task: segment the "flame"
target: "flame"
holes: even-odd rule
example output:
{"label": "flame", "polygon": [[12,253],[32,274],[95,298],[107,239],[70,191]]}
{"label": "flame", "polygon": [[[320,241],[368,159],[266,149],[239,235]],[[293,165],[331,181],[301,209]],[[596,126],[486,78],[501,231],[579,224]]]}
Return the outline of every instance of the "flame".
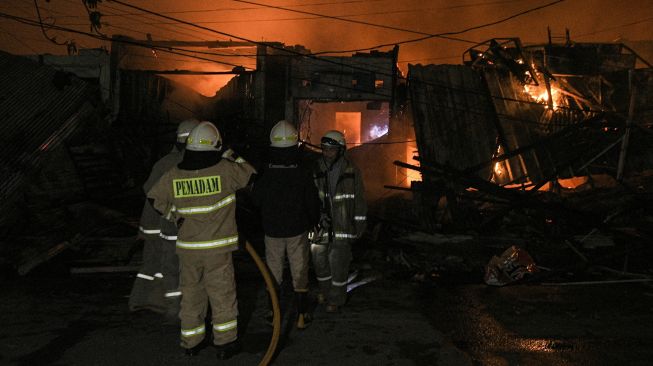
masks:
{"label": "flame", "polygon": [[346,142],[349,144],[359,144],[361,141],[361,112],[335,112],[335,129],[341,131],[345,136]]}
{"label": "flame", "polygon": [[[413,157],[418,150],[415,142],[411,142],[406,144],[406,161],[412,164],[419,166],[421,165],[419,162],[414,160]],[[405,186],[409,187],[411,186],[411,182],[416,181],[422,181],[421,173],[418,171],[410,169],[406,169],[406,178],[405,182],[406,182]]]}
{"label": "flame", "polygon": [[[546,104],[545,108],[549,108],[549,94],[545,86],[541,85],[530,85],[526,84],[528,85],[524,85],[524,90],[530,97],[530,98],[536,102]],[[551,94],[553,110],[557,110],[562,101],[562,93],[560,93],[559,89],[551,85]]]}

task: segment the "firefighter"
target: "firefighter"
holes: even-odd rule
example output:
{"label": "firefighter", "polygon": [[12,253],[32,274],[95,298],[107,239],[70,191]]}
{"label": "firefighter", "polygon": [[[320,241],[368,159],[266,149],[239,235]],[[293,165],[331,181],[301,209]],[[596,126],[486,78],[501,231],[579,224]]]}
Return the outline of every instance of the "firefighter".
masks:
{"label": "firefighter", "polygon": [[[264,234],[266,262],[277,284],[277,289],[281,288],[284,264],[287,255],[290,268],[297,307],[296,328],[305,329],[312,321],[308,309],[308,284],[309,254],[308,231],[318,223],[320,212],[320,203],[316,188],[312,181],[311,172],[300,164],[297,131],[289,122],[282,120],[273,127],[270,134],[269,164],[254,185],[253,194],[254,202],[260,207]],[[271,311],[267,316],[269,323],[272,315]]]}
{"label": "firefighter", "polygon": [[364,188],[360,170],[345,156],[346,142],[343,133],[333,130],[328,132],[321,138],[322,157],[317,162],[313,175],[318,190],[321,203],[321,215],[318,228],[312,235],[311,251],[316,275],[319,284],[318,303],[327,302],[326,311],[330,313],[337,313],[342,305],[346,302],[346,289],[349,267],[352,258],[351,249],[351,244],[362,235],[365,229],[367,208],[364,196]]}
{"label": "firefighter", "polygon": [[238,249],[238,234],[235,217],[236,207],[236,191],[248,185],[250,179],[255,172],[254,168],[230,150],[221,155],[221,135],[212,123],[204,121],[192,130],[187,141],[187,149],[182,162],[165,174],[148,193],[148,198],[152,200],[154,208],[166,215],[174,213],[179,227],[176,244],[180,267],[180,279],[179,286],[182,293],[180,314],[181,326],[181,345],[188,356],[196,355],[204,345],[207,305],[211,305],[213,342],[216,347],[218,359],[227,359],[240,352],[241,347],[237,337],[237,303],[232,252]]}
{"label": "firefighter", "polygon": [[[157,213],[147,199],[144,204],[139,227],[139,235],[144,239],[143,260],[143,265],[136,278],[129,300],[129,307],[130,311],[146,309],[165,314],[169,317],[176,314],[178,310],[178,260],[174,251],[174,244],[171,251],[169,241],[164,239],[176,234],[176,226],[172,226]],[[145,194],[157,182],[164,173],[181,161],[187,138],[191,130],[200,123],[195,119],[189,119],[180,123],[177,128],[175,144],[170,152],[155,163],[150,174],[143,186]]]}

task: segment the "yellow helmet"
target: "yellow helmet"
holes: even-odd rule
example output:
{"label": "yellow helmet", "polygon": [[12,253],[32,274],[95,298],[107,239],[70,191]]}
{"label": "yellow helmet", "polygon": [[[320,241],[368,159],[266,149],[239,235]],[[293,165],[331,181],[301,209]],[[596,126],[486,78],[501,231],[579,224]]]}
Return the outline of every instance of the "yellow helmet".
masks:
{"label": "yellow helmet", "polygon": [[296,146],[298,141],[298,134],[296,129],[292,124],[285,120],[281,120],[271,129],[270,136],[271,147],[283,148],[287,147]]}
{"label": "yellow helmet", "polygon": [[186,146],[186,150],[197,151],[216,151],[221,149],[221,136],[218,129],[210,122],[204,121],[198,124],[190,133],[187,139]]}

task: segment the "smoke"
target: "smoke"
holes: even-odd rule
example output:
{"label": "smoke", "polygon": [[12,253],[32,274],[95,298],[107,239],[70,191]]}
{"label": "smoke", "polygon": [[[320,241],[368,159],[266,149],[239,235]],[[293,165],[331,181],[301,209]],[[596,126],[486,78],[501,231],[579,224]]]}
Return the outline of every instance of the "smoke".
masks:
{"label": "smoke", "polygon": [[[291,45],[300,44],[314,52],[355,49],[408,40],[421,36],[415,33],[347,22],[231,1],[194,1],[186,4],[171,0],[156,1],[135,0],[130,3],[223,32],[257,41],[275,41]],[[429,1],[411,0],[256,0],[261,3],[425,33],[435,33],[456,31],[505,18],[517,13],[552,2],[550,0],[464,0],[453,2],[445,0]],[[490,27],[455,35],[472,43],[498,37],[519,37],[525,42],[547,42],[547,27],[551,28],[553,35],[564,35],[566,28],[570,29],[572,40],[585,41],[611,41],[619,38],[633,41],[651,39],[649,30],[653,22],[650,11],[653,7],[653,0],[606,0],[578,1],[568,0],[552,6]],[[100,3],[98,9],[103,14],[101,30],[108,35],[125,34],[136,39],[146,39],[147,33],[155,40],[229,40],[230,37],[194,28],[150,15],[123,15],[139,13],[114,3]],[[408,63],[460,63],[462,53],[473,44],[437,38],[400,45],[400,67],[405,70]],[[65,47],[57,46],[45,40],[37,28],[0,18],[0,49],[17,54],[26,54],[36,52],[66,54]],[[81,3],[77,6],[64,2],[43,2],[41,6],[42,13],[55,24],[89,32],[88,17]],[[59,41],[74,40],[79,47],[109,47],[109,43],[58,31],[49,31],[50,36],[56,36]],[[34,10],[21,0],[5,0],[0,7],[0,11],[34,19]],[[198,70],[223,70],[231,67],[198,60],[186,61],[172,68],[192,68]],[[211,89],[223,82],[223,77],[201,77],[195,83],[204,95],[212,95]],[[253,65],[254,59],[224,58],[234,64]],[[159,52],[159,58],[184,58],[180,56]],[[223,50],[203,50],[217,53]]]}

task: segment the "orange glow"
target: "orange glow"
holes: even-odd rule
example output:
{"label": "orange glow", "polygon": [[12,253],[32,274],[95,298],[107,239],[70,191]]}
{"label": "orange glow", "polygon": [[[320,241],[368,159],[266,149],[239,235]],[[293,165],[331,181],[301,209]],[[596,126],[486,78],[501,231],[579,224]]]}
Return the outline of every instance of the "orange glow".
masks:
{"label": "orange glow", "polygon": [[[419,161],[414,160],[413,157],[417,151],[417,147],[415,142],[409,142],[406,146],[406,157],[405,161],[406,161],[410,164],[420,166]],[[412,181],[422,181],[421,173],[418,171],[410,169],[406,169],[407,176],[405,182],[405,187],[410,187]]]}
{"label": "orange glow", "polygon": [[501,163],[497,162],[494,166],[494,172],[497,176],[501,176],[503,173],[503,168]]}
{"label": "orange glow", "polygon": [[570,189],[575,188],[583,184],[587,183],[588,179],[588,177],[584,176],[581,177],[575,177],[564,179],[560,179],[559,178],[558,183],[564,188]]}
{"label": "orange glow", "polygon": [[346,140],[348,144],[359,144],[361,141],[361,112],[336,112],[336,120],[335,129],[343,132]]}
{"label": "orange glow", "polygon": [[[581,176],[579,177],[575,177],[562,179],[558,179],[558,183],[562,188],[567,189],[573,189],[578,187],[588,182],[588,176]],[[523,187],[527,190],[532,190],[532,182],[528,181],[527,182],[507,185],[502,186],[508,189],[519,189]],[[551,189],[551,182],[548,182],[538,189],[540,191],[547,191]]]}
{"label": "orange glow", "polygon": [[191,88],[201,94],[208,97],[213,97],[219,89],[226,85],[235,75],[163,75],[167,78]]}
{"label": "orange glow", "polygon": [[[546,104],[545,108],[549,108],[548,101],[549,103],[549,94],[545,86],[540,84],[541,85],[524,85],[524,91],[529,95],[532,100],[539,103]],[[552,84],[551,89],[551,94],[552,100],[553,110],[557,110],[562,101],[562,95],[557,88],[556,89]]]}

